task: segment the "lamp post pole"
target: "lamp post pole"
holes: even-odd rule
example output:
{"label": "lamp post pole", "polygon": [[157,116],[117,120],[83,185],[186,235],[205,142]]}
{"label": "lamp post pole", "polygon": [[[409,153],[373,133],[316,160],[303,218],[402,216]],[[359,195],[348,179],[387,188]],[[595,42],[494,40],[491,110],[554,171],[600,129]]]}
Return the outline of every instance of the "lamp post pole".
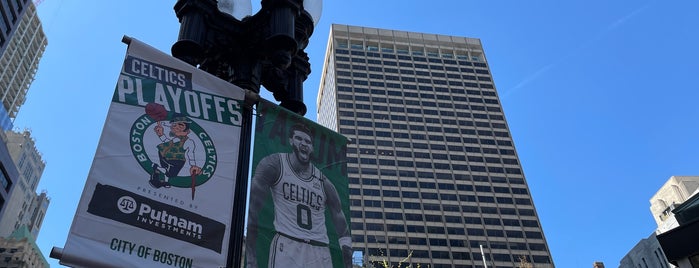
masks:
{"label": "lamp post pole", "polygon": [[241,139],[239,153],[239,164],[236,175],[235,194],[232,215],[231,232],[227,267],[238,267],[242,261],[243,236],[248,183],[250,150],[252,133],[252,107],[256,102],[262,85],[271,92],[281,106],[301,115],[306,114],[306,107],[303,101],[303,82],[311,71],[308,57],[304,50],[314,29],[314,19],[310,13],[306,11],[304,5],[309,5],[307,0],[262,0],[260,11],[254,15],[239,19],[220,11],[216,0],[178,0],[173,8],[181,24],[178,40],[172,47],[173,56],[246,90],[246,103],[243,108]]}

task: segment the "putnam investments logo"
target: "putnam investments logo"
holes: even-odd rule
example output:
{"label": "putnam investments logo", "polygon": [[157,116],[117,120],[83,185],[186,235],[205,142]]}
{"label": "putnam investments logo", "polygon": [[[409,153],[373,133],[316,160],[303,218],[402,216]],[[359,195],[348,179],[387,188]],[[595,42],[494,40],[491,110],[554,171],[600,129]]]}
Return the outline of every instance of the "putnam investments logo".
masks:
{"label": "putnam investments logo", "polygon": [[191,212],[153,200],[141,196],[109,185],[98,184],[88,207],[88,213],[113,220],[176,239],[210,249],[220,253],[225,229],[224,224]]}
{"label": "putnam investments logo", "polygon": [[157,210],[145,203],[138,203],[130,196],[122,196],[117,201],[117,206],[120,211],[125,214],[132,214],[133,212],[138,211],[136,217],[138,221],[176,233],[193,237],[197,239],[201,239],[203,226],[199,223],[190,220],[180,215],[174,215],[172,211],[169,214],[167,210]]}

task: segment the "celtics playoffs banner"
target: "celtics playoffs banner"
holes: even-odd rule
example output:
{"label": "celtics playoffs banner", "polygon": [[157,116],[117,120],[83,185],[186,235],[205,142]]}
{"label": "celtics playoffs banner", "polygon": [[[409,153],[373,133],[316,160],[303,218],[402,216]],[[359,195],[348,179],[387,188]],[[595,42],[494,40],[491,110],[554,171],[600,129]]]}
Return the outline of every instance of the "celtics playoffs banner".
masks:
{"label": "celtics playoffs banner", "polygon": [[96,153],[60,260],[61,264],[76,267],[221,267],[226,265],[230,230],[235,176],[237,172],[243,90],[156,50],[136,40],[132,39],[119,77]]}
{"label": "celtics playoffs banner", "polygon": [[253,159],[253,174],[250,184],[250,197],[246,238],[246,259],[247,267],[351,267],[351,240],[349,230],[349,201],[346,156],[346,148],[347,138],[297,115],[263,100],[257,106],[257,115]]}

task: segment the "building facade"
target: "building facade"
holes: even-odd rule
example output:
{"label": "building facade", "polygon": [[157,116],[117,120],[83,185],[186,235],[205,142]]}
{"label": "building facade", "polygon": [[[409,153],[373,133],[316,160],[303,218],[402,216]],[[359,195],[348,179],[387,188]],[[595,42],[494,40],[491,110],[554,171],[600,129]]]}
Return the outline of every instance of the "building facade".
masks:
{"label": "building facade", "polygon": [[48,263],[36,244],[30,233],[25,226],[13,232],[8,238],[0,237],[0,267],[23,268],[47,268],[51,266]]}
{"label": "building facade", "polygon": [[672,212],[678,223],[677,227],[657,235],[657,239],[666,255],[667,259],[673,264],[680,268],[690,268],[699,267],[699,243],[697,243],[697,237],[699,237],[699,195],[695,194],[672,210]]}
{"label": "building facade", "polygon": [[650,199],[650,212],[657,225],[657,229],[647,238],[640,240],[623,258],[620,262],[619,268],[655,267],[664,268],[671,268],[676,266],[668,260],[666,255],[658,239],[659,235],[674,229],[680,225],[673,212],[677,206],[679,206],[696,194],[699,189],[699,176],[671,176],[665,183]]}
{"label": "building facade", "polygon": [[[10,64],[6,64],[2,59],[5,51],[9,45],[11,38],[19,27],[23,13],[25,13],[27,4],[31,5],[32,1],[24,0],[15,1],[9,0],[0,0],[0,73],[3,73],[13,68]],[[0,109],[0,127],[4,130],[8,130],[12,128],[12,121],[6,109]],[[5,92],[9,91],[8,88],[2,87],[0,90],[0,95],[4,95]],[[4,79],[2,79],[4,85],[10,85],[8,84],[4,84]],[[4,76],[0,76],[1,79]]]}
{"label": "building facade", "polygon": [[0,126],[5,130],[11,130],[8,118],[13,119],[17,116],[20,106],[25,102],[27,91],[33,80],[41,57],[47,44],[47,40],[42,28],[35,6],[31,1],[15,0],[0,0],[2,9],[0,11],[0,27],[3,31],[4,44],[0,54],[0,91],[0,98],[3,104],[5,114],[0,113]]}
{"label": "building facade", "polygon": [[330,33],[318,97],[318,123],[346,135],[352,142],[348,147],[348,170],[350,181],[350,200],[353,247],[368,263],[386,260],[393,264],[408,263],[428,267],[517,267],[522,256],[537,267],[553,267],[553,261],[513,143],[480,39],[340,25],[333,25]]}
{"label": "building facade", "polygon": [[10,154],[19,172],[19,177],[16,183],[10,194],[10,198],[7,204],[5,212],[0,219],[0,237],[5,237],[11,234],[21,226],[27,226],[29,230],[36,240],[38,235],[41,223],[48,207],[49,200],[45,192],[38,194],[36,193],[37,187],[46,164],[43,160],[41,155],[35,146],[35,142],[28,129],[21,132],[9,131],[5,132],[6,138],[6,144]]}
{"label": "building facade", "polygon": [[654,232],[647,238],[643,239],[636,244],[622,259],[619,266],[621,268],[635,268],[642,267],[665,268],[671,268],[676,266],[669,263]]}
{"label": "building facade", "polygon": [[7,205],[10,199],[10,194],[15,187],[20,175],[7,147],[6,140],[5,132],[0,131],[0,137],[2,142],[0,142],[0,219],[4,218],[5,213],[7,210]]}
{"label": "building facade", "polygon": [[24,215],[23,224],[25,226],[29,229],[30,233],[34,239],[37,239],[45,216],[50,202],[50,198],[48,196],[46,191],[42,191],[41,193],[35,196],[31,206],[27,214]]}
{"label": "building facade", "polygon": [[22,16],[26,9],[26,6],[32,3],[31,1],[27,0],[0,0],[0,54],[2,54],[6,48],[10,38],[18,26]]}
{"label": "building facade", "polygon": [[672,176],[656,193],[650,200],[651,205],[650,210],[657,225],[658,226],[657,233],[662,233],[678,226],[677,221],[671,211],[678,205],[688,200],[699,188],[699,176]]}

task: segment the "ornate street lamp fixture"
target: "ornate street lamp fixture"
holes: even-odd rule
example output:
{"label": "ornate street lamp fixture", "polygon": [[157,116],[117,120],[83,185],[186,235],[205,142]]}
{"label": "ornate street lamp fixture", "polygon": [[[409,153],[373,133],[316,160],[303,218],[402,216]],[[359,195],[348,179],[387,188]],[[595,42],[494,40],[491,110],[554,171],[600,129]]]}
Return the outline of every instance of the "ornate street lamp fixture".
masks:
{"label": "ornate street lamp fixture", "polygon": [[[307,109],[303,101],[303,83],[311,72],[309,59],[304,50],[319,19],[322,7],[322,0],[261,0],[261,11],[251,16],[250,0],[178,0],[174,8],[181,25],[178,40],[172,47],[173,56],[246,90],[256,96],[260,91],[260,86],[264,86],[284,108],[304,116]],[[241,144],[239,155],[240,163],[237,176],[229,257],[227,267],[238,267],[242,259],[242,247],[250,151],[250,144],[252,128],[252,103],[243,109]]]}
{"label": "ornate street lamp fixture", "polygon": [[[280,106],[302,115],[306,114],[306,107],[303,101],[303,91],[302,84],[310,73],[310,65],[308,57],[304,50],[319,18],[322,5],[321,0],[262,0],[260,11],[251,16],[247,15],[250,5],[241,0],[220,2],[212,0],[179,0],[174,7],[181,24],[178,41],[172,46],[172,55],[234,84],[248,90],[258,93],[261,85],[273,93],[275,99],[280,102]],[[226,11],[222,12],[219,6]]]}

